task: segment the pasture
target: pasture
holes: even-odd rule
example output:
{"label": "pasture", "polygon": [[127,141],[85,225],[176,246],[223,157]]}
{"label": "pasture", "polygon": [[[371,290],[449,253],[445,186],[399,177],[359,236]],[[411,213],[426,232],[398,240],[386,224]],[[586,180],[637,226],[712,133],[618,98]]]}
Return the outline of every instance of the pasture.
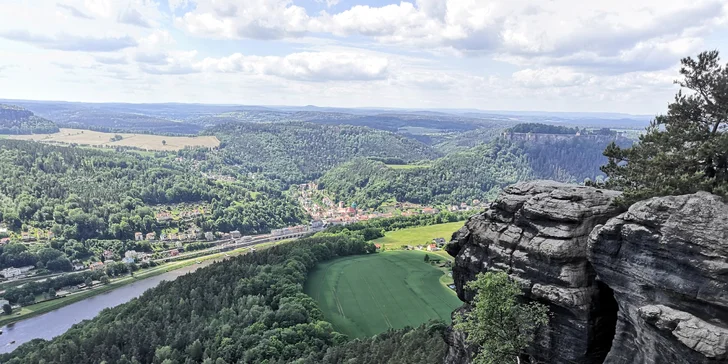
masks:
{"label": "pasture", "polygon": [[370,337],[391,328],[397,329],[409,326],[414,327],[433,319],[440,320],[449,323],[451,312],[462,304],[454,292],[441,284],[440,279],[444,273],[443,269],[424,262],[425,253],[417,251],[390,251],[370,255],[346,257],[319,264],[308,276],[304,289],[306,293],[316,300],[324,314],[326,320],[332,323],[336,330],[353,337]]}
{"label": "pasture", "polygon": [[11,139],[30,140],[53,144],[75,144],[85,146],[114,148],[115,147],[135,147],[143,150],[158,151],[173,151],[180,150],[186,147],[198,147],[211,148],[218,147],[220,143],[218,139],[214,136],[195,136],[191,137],[181,136],[167,136],[147,134],[115,133],[109,133],[86,130],[76,129],[61,128],[59,132],[50,134],[14,135],[7,137]]}
{"label": "pasture", "polygon": [[[381,244],[383,249],[388,250],[395,249],[399,249],[406,245],[410,245],[414,246],[428,244],[435,238],[445,238],[446,241],[449,241],[453,233],[462,227],[465,223],[465,221],[456,222],[416,227],[386,232],[384,237],[371,241],[376,244]],[[445,252],[442,256],[448,256]]]}

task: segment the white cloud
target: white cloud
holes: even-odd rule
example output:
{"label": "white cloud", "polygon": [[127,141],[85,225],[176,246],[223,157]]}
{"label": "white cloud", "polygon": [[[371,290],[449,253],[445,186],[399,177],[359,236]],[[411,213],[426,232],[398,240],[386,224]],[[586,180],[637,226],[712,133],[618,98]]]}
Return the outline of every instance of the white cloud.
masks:
{"label": "white cloud", "polygon": [[[665,59],[675,57],[672,52],[662,56],[657,55],[678,43],[686,43],[728,19],[728,2],[721,0],[614,0],[606,1],[556,0],[538,3],[528,0],[420,0],[376,7],[357,5],[338,13],[307,14],[304,9],[287,0],[199,0],[195,9],[174,20],[177,25],[193,35],[224,38],[283,39],[311,34],[328,33],[342,37],[357,35],[371,37],[382,43],[408,47],[437,49],[449,48],[466,55],[496,54],[503,59],[538,59],[540,63],[559,65],[574,62],[576,66],[603,67],[614,70],[634,64],[643,69],[663,68],[668,65]],[[220,12],[230,6],[244,9],[221,17]],[[652,51],[651,57],[643,58],[636,55]]]}
{"label": "white cloud", "polygon": [[172,52],[159,58],[136,60],[142,63],[141,68],[144,72],[155,74],[184,74],[204,72],[221,73],[238,73],[250,75],[271,76],[292,80],[311,82],[342,81],[366,81],[386,79],[390,74],[390,63],[387,58],[348,52],[303,52],[290,54],[284,57],[268,56],[248,56],[237,53],[226,57],[218,58],[209,57],[202,60],[197,60],[197,52]]}

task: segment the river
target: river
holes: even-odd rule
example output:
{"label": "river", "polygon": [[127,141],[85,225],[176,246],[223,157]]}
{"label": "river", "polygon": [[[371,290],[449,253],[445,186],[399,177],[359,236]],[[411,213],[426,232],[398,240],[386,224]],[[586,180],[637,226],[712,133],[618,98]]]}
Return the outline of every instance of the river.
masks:
{"label": "river", "polygon": [[139,296],[147,290],[156,286],[164,280],[170,281],[204,266],[211,264],[214,260],[209,260],[200,264],[196,264],[137,281],[107,292],[82,300],[52,311],[2,327],[2,335],[0,335],[0,353],[10,352],[22,344],[37,338],[50,339],[66,332],[71,326],[84,320],[93,318],[104,309],[117,306]]}

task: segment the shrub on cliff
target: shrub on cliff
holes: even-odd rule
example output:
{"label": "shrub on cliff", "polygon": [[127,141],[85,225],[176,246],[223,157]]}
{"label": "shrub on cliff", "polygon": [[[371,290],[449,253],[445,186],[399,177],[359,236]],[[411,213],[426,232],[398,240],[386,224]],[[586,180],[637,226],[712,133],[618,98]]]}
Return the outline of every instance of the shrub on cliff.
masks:
{"label": "shrub on cliff", "polygon": [[476,364],[489,364],[520,363],[520,356],[533,342],[536,331],[539,327],[548,323],[548,308],[544,305],[536,302],[526,303],[518,302],[521,291],[520,285],[503,272],[478,273],[477,279],[468,283],[467,287],[477,292],[471,303],[472,307],[471,311],[464,314],[458,314],[455,319],[455,329],[465,332],[469,344],[477,346],[479,351],[472,363]]}

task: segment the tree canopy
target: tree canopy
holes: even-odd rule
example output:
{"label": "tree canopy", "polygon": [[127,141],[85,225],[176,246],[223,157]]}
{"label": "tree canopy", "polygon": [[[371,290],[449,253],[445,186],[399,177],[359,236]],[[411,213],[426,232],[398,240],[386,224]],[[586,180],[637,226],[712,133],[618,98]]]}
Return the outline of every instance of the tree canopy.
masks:
{"label": "tree canopy", "polygon": [[478,347],[478,353],[472,362],[476,364],[489,364],[520,363],[519,357],[533,343],[536,331],[539,327],[548,323],[548,308],[544,305],[536,302],[526,303],[518,302],[521,291],[520,285],[503,272],[489,272],[478,274],[476,279],[468,283],[467,287],[477,292],[471,303],[472,308],[469,312],[456,314],[455,328],[464,332],[467,336],[467,341]]}
{"label": "tree canopy", "polygon": [[728,65],[721,66],[718,50],[700,53],[696,58],[689,57],[682,59],[681,80],[676,81],[682,88],[668,108],[668,113],[655,118],[637,144],[629,148],[622,148],[616,145],[609,145],[604,152],[609,162],[601,168],[608,176],[607,187],[625,190],[623,203],[630,204],[639,200],[655,196],[693,193],[702,190],[724,196],[728,195]]}

